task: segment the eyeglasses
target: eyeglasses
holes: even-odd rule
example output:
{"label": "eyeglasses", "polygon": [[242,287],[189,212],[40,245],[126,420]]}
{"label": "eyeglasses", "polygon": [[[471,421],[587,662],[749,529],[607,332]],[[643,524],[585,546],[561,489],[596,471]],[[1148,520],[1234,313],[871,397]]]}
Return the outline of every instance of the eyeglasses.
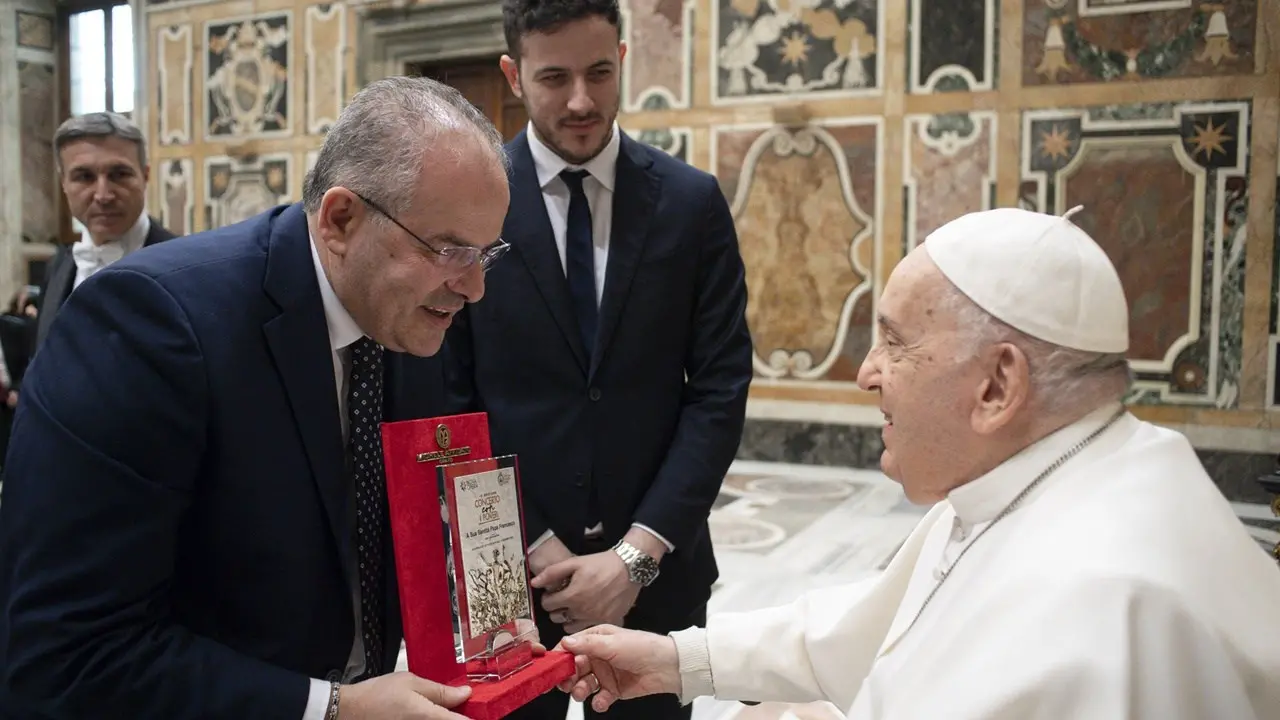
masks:
{"label": "eyeglasses", "polygon": [[442,248],[436,248],[409,229],[382,207],[360,194],[352,191],[359,198],[369,207],[385,217],[437,256],[439,265],[447,269],[460,271],[470,267],[478,261],[482,270],[487,272],[497,260],[509,250],[510,246],[501,239],[483,248],[460,245],[453,245]]}

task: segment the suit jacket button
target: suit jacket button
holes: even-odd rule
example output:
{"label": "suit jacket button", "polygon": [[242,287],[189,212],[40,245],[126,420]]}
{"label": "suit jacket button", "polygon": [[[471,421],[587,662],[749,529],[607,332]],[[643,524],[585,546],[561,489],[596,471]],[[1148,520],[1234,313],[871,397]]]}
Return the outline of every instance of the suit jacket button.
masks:
{"label": "suit jacket button", "polygon": [[598,401],[601,397],[601,393],[599,389],[594,387],[589,390],[588,396],[591,401]]}
{"label": "suit jacket button", "polygon": [[338,670],[330,670],[325,677],[325,681],[330,682],[341,682],[342,673]]}

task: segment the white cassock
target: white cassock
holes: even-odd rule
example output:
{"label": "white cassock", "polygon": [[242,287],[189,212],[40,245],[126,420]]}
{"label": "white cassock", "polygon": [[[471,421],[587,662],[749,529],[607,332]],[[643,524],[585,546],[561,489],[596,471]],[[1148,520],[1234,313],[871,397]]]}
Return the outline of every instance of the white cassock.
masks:
{"label": "white cassock", "polygon": [[966,552],[912,628],[908,629],[941,574],[996,515],[1064,452],[1114,417],[1120,405],[1104,407],[1022,452],[988,474],[956,490],[930,510],[880,577],[868,582],[811,592],[786,607],[711,616],[706,628],[673,633],[680,651],[684,701],[703,694],[731,700],[831,701],[853,720],[1265,720],[1280,718],[1280,567],[1254,542],[1203,469],[1186,438],[1126,414],[1052,474]]}

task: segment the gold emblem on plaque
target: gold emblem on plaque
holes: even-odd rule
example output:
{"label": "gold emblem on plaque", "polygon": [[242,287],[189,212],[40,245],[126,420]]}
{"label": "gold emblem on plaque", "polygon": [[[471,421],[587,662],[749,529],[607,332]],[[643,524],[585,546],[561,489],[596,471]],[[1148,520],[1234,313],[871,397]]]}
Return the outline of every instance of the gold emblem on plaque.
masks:
{"label": "gold emblem on plaque", "polygon": [[448,426],[442,423],[435,430],[435,440],[438,447],[437,451],[418,453],[417,462],[428,462],[445,460],[470,454],[470,446],[451,448],[451,432]]}

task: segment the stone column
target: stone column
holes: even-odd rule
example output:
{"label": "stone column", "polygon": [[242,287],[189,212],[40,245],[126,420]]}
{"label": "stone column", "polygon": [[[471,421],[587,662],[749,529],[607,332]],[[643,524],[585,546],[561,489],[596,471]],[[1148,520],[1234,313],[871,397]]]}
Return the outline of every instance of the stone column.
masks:
{"label": "stone column", "polygon": [[58,234],[60,205],[52,143],[58,110],[56,59],[56,4],[51,0],[0,0],[0,303],[6,304],[16,289],[28,281],[28,262],[51,256]]}

